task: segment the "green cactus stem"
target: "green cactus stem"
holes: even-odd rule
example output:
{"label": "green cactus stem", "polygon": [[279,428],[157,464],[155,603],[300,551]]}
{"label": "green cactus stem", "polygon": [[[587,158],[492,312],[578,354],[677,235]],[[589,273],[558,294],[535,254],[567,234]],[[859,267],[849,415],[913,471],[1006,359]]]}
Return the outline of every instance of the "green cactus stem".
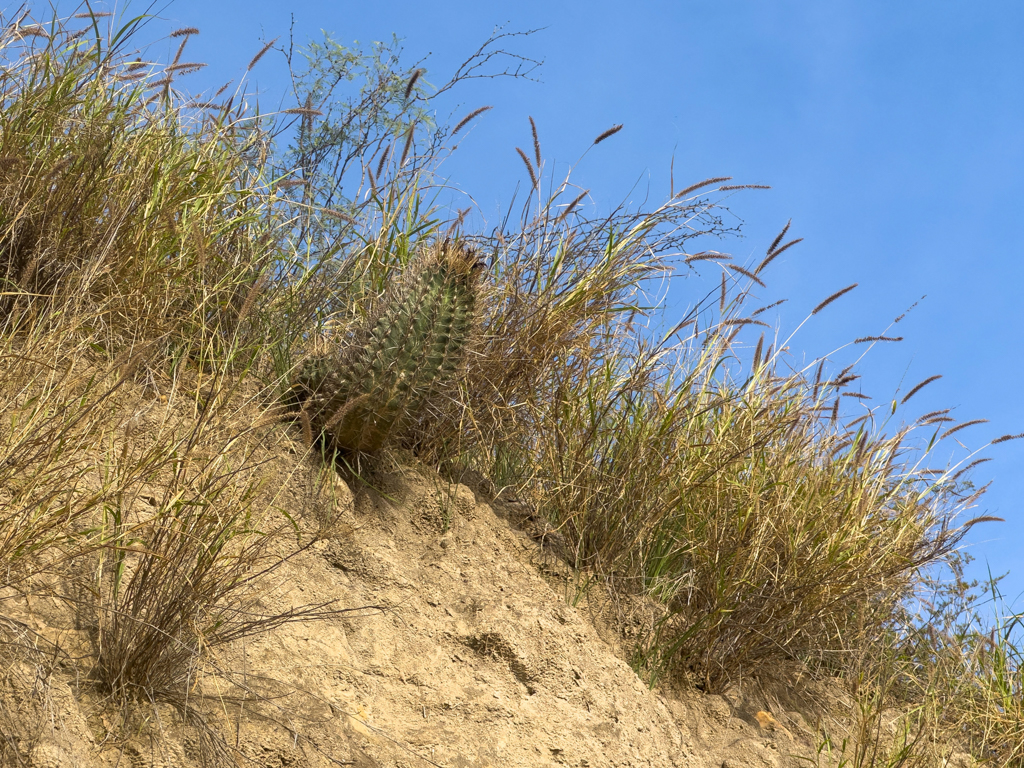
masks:
{"label": "green cactus stem", "polygon": [[379,450],[391,436],[420,414],[432,395],[454,378],[474,326],[477,298],[478,262],[470,248],[446,240],[410,267],[384,302],[379,313],[356,335],[356,341],[340,359],[315,358],[307,362],[297,377],[296,394],[303,401],[317,432],[326,434],[338,449],[368,452]]}

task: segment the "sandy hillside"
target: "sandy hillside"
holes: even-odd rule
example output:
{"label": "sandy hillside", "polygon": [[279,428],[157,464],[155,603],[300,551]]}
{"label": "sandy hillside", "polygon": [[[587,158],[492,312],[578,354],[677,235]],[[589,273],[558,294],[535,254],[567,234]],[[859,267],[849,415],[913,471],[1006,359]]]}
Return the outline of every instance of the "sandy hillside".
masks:
{"label": "sandy hillside", "polygon": [[[287,437],[270,451],[263,466],[278,503],[292,512],[307,543],[319,529],[317,520],[334,519],[329,533],[293,556],[262,586],[261,601],[268,612],[332,601],[335,608],[379,607],[290,624],[213,652],[188,702],[143,704],[126,728],[83,679],[80,665],[24,654],[8,659],[3,724],[34,719],[35,726],[6,734],[14,763],[35,768],[205,765],[409,767],[628,766],[808,766],[793,755],[813,755],[815,713],[795,692],[774,697],[668,695],[648,689],[627,665],[611,631],[585,608],[569,605],[555,537],[545,541],[514,506],[487,499],[464,485],[451,485],[426,470],[400,469],[380,477],[377,489],[353,494],[340,478],[314,492],[316,468],[305,458],[301,444]],[[7,614],[23,621],[23,638],[46,637],[84,659],[87,643],[65,607],[53,601],[7,599]],[[295,543],[281,541],[282,555]]]}

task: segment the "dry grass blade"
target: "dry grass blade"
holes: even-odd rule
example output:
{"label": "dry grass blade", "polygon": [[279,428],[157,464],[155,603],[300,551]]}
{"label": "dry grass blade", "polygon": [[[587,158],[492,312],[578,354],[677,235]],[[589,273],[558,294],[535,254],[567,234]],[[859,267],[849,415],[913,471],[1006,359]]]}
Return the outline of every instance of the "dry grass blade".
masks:
{"label": "dry grass blade", "polygon": [[599,144],[622,130],[624,124],[617,124],[606,130],[600,134],[594,139],[593,144],[595,145]]}
{"label": "dry grass blade", "polygon": [[791,226],[792,220],[790,219],[773,241],[767,250],[765,255],[770,256],[781,243]]}
{"label": "dry grass blade", "polygon": [[730,254],[725,254],[714,251],[707,251],[685,256],[684,263],[689,264],[696,262],[710,260],[720,261],[729,260],[732,258]]}
{"label": "dry grass blade", "polygon": [[777,249],[772,249],[764,260],[759,265],[755,271],[756,274],[760,274],[772,261],[788,249],[803,241],[803,238],[797,238]]}
{"label": "dry grass blade", "polygon": [[275,38],[265,44],[250,61],[246,68],[246,71],[251,71],[256,65],[265,55],[266,53],[270,51],[279,38]]}
{"label": "dry grass blade", "polygon": [[770,185],[748,184],[744,184],[742,185],[724,185],[719,188],[719,191],[732,191],[748,189],[771,189]]}
{"label": "dry grass blade", "polygon": [[188,41],[188,37],[186,35],[178,47],[176,54],[169,67],[172,67],[178,64],[182,56]]}
{"label": "dry grass blade", "polygon": [[416,123],[412,122],[408,127],[401,157],[399,163],[399,167],[404,166],[408,157],[413,144],[415,127]]}
{"label": "dry grass blade", "polygon": [[537,128],[534,119],[529,115],[529,120],[531,127],[534,150],[534,155],[537,169],[539,170],[541,166],[542,160],[541,150]]}
{"label": "dry grass blade", "polygon": [[692,185],[675,194],[674,198],[679,199],[684,198],[688,195],[705,187],[731,180],[732,177],[713,177]]}
{"label": "dry grass blade", "polygon": [[750,318],[728,318],[721,321],[721,325],[726,326],[737,326],[756,325],[766,327],[770,327],[767,323]]}
{"label": "dry grass blade", "polygon": [[390,146],[386,146],[382,152],[376,168],[376,177],[380,178],[383,173],[385,165],[390,154],[391,148]]}
{"label": "dry grass blade", "polygon": [[914,386],[901,401],[901,405],[906,403],[916,394],[927,385],[942,378],[942,375],[933,375]]}
{"label": "dry grass blade", "polygon": [[561,213],[556,217],[555,222],[557,224],[564,220],[578,205],[589,193],[589,190],[585,190],[571,201]]}
{"label": "dry grass blade", "polygon": [[471,121],[481,114],[493,108],[492,106],[484,106],[474,110],[469,113],[458,122],[453,129],[451,135],[453,136],[456,134]]}
{"label": "dry grass blade", "polygon": [[409,78],[405,87],[403,97],[407,102],[412,94],[418,80],[424,71],[421,67],[414,70]]}
{"label": "dry grass blade", "polygon": [[186,62],[173,65],[166,68],[166,72],[173,72],[179,74],[186,74],[197,71],[207,66],[205,63],[193,62]]}
{"label": "dry grass blade", "polygon": [[855,283],[847,287],[836,292],[828,297],[820,303],[812,310],[811,314],[815,315],[832,303],[844,295],[855,289],[859,284]]}
{"label": "dry grass blade", "polygon": [[762,287],[766,287],[766,284],[754,273],[744,268],[734,264],[727,265],[729,269],[748,278]]}
{"label": "dry grass blade", "polygon": [[287,109],[282,111],[282,114],[297,115],[307,118],[322,116],[324,113],[320,110],[309,106],[297,107]]}
{"label": "dry grass blade", "polygon": [[954,434],[973,425],[988,423],[988,419],[974,419],[976,420],[971,420],[958,425],[947,431],[941,436],[941,439],[945,439]]}
{"label": "dry grass blade", "polygon": [[539,182],[535,171],[529,159],[524,151],[520,148],[516,146],[516,151],[521,158],[528,171],[531,181],[532,188],[536,190],[539,188]]}

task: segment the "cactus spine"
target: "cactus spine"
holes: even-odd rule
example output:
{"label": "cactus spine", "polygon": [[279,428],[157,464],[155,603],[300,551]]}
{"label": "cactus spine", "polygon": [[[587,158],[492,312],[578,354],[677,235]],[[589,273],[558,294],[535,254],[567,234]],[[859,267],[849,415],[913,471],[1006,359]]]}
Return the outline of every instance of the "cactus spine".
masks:
{"label": "cactus spine", "polygon": [[296,394],[304,401],[317,432],[327,434],[336,447],[345,450],[371,452],[380,449],[388,438],[422,412],[432,394],[452,379],[459,366],[474,326],[477,295],[477,261],[471,249],[446,240],[410,267],[387,298],[379,311],[356,336],[355,342],[340,359],[317,358],[307,362],[297,378]]}

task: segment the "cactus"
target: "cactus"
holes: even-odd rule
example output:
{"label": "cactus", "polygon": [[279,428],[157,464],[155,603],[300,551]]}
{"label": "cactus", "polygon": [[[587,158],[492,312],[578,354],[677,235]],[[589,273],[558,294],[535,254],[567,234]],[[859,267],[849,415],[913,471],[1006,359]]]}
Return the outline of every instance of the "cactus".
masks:
{"label": "cactus", "polygon": [[434,391],[454,376],[474,326],[477,295],[477,261],[471,249],[446,240],[408,269],[377,313],[358,334],[346,353],[338,359],[321,357],[306,361],[292,390],[303,403],[317,432],[326,434],[338,449],[369,452],[379,450],[388,438],[420,413]]}

